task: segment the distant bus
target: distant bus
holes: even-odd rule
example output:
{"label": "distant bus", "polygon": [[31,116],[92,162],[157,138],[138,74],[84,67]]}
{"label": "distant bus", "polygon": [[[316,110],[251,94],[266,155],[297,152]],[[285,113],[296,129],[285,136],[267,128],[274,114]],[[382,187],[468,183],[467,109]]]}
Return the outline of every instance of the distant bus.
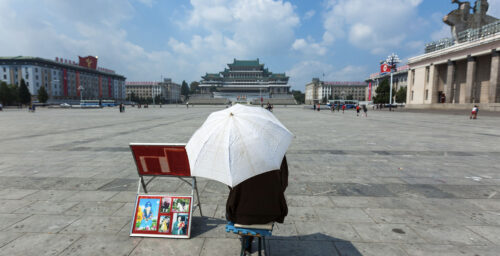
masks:
{"label": "distant bus", "polygon": [[329,100],[328,104],[326,105],[330,106],[335,105],[333,106],[342,105],[346,105],[346,109],[355,108],[359,103],[359,101],[357,100]]}
{"label": "distant bus", "polygon": [[112,107],[116,106],[116,104],[114,100],[82,100],[80,103],[81,106],[90,107],[97,107],[101,106],[106,107]]}

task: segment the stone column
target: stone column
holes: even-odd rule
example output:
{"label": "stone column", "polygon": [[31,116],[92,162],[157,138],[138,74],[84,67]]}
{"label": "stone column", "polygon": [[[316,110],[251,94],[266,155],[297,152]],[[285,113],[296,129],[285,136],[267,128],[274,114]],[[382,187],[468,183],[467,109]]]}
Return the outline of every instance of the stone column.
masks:
{"label": "stone column", "polygon": [[438,103],[439,99],[438,98],[438,69],[436,65],[431,64],[429,71],[430,72],[429,77],[429,82],[428,87],[430,95],[431,102],[429,103]]}
{"label": "stone column", "polygon": [[465,89],[461,94],[461,99],[460,103],[472,103],[473,97],[473,91],[476,78],[476,60],[474,57],[468,56],[467,59],[466,80]]}
{"label": "stone column", "polygon": [[411,92],[413,89],[414,85],[412,81],[413,81],[413,70],[415,69],[410,69],[408,70],[407,85],[407,91],[406,102],[407,104],[411,104],[412,100],[411,96]]}
{"label": "stone column", "polygon": [[492,50],[491,67],[490,75],[489,88],[489,92],[488,103],[494,103],[498,102],[497,99],[500,95],[496,94],[499,88],[499,79],[500,55],[498,51],[494,50]]}
{"label": "stone column", "polygon": [[455,64],[453,61],[449,60],[448,61],[447,72],[446,83],[444,87],[445,98],[445,102],[448,103],[452,103],[453,101],[454,96],[453,93],[453,85],[454,81],[453,81],[455,70]]}

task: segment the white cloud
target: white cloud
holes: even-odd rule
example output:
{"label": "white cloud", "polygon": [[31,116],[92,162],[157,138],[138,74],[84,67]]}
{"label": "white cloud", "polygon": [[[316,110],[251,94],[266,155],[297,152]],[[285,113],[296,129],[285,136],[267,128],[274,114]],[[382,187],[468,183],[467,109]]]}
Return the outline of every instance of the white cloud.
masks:
{"label": "white cloud", "polygon": [[294,50],[303,52],[307,55],[315,55],[322,56],[326,54],[327,50],[327,48],[318,43],[313,42],[310,38],[307,42],[305,39],[299,38],[300,39],[296,39],[291,48]]}
{"label": "white cloud", "polygon": [[488,1],[489,5],[489,8],[487,14],[496,18],[500,18],[500,0],[490,0]]}
{"label": "white cloud", "polygon": [[311,81],[313,77],[320,78],[321,80],[332,81],[363,81],[367,75],[367,69],[364,67],[349,65],[338,67],[328,63],[312,60],[305,60],[294,65],[287,73],[290,77],[290,84],[292,89],[304,91],[305,85]]}
{"label": "white cloud", "polygon": [[[238,0],[234,1],[222,0],[192,0],[191,3],[193,8],[190,12],[184,29],[196,31],[189,41],[180,41],[174,38],[170,39],[168,44],[176,55],[196,65],[195,70],[190,70],[201,75],[207,72],[217,72],[222,70],[226,63],[231,62],[233,58],[244,58],[253,59],[265,56],[281,56],[286,55],[293,44],[295,39],[294,29],[299,25],[300,20],[294,10],[293,6],[288,2],[268,0]],[[201,33],[199,29],[202,29],[206,33]],[[276,72],[284,72],[279,70],[272,70]]]}
{"label": "white cloud", "polygon": [[342,38],[347,38],[351,44],[359,48],[369,50],[375,54],[382,52],[386,49],[398,48],[407,37],[408,26],[417,18],[417,8],[423,0],[380,0],[376,1],[368,0],[330,0],[327,5],[327,12],[325,13],[323,43],[330,44],[336,40]]}
{"label": "white cloud", "polygon": [[[207,30],[211,36],[218,36],[219,33],[226,38],[225,43],[232,44],[232,42],[243,47],[237,47],[239,52],[236,53],[243,55],[255,55],[278,54],[283,53],[287,48],[283,45],[290,45],[295,41],[294,29],[298,26],[300,21],[292,5],[288,2],[268,0],[238,0],[234,1],[222,0],[191,0],[193,8],[187,23],[191,28],[197,28],[201,27]],[[228,56],[234,54],[234,52],[228,52]],[[221,44],[219,48],[226,46]]]}
{"label": "white cloud", "polygon": [[[158,80],[160,76],[171,77],[176,81],[189,80],[199,80],[204,73],[221,71],[233,58],[255,58],[259,57],[265,61],[265,56],[282,56],[287,54],[295,39],[294,29],[299,25],[300,20],[290,3],[279,0],[240,0],[236,1],[216,0],[192,0],[192,6],[183,28],[193,35],[186,41],[173,36],[164,43],[165,49],[149,50],[132,41],[128,36],[123,24],[134,16],[136,12],[129,0],[94,0],[73,2],[61,1],[38,2],[34,1],[29,4],[6,0],[0,3],[0,56],[28,55],[49,58],[60,57],[75,60],[78,55],[99,55],[99,66],[113,69],[126,76],[128,80]],[[147,6],[152,6],[156,1],[139,1]],[[275,72],[283,72],[283,70],[271,70]]]}
{"label": "white cloud", "polygon": [[314,10],[310,10],[306,12],[303,18],[305,20],[311,19],[311,18],[315,16],[316,12]]}

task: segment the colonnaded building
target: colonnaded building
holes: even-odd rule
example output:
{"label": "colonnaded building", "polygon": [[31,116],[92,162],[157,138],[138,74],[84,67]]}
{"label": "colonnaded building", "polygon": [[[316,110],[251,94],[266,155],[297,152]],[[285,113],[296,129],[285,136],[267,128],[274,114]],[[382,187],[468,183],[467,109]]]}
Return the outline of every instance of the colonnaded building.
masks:
{"label": "colonnaded building", "polygon": [[145,99],[151,98],[155,98],[159,96],[161,100],[167,103],[179,103],[181,100],[181,85],[175,83],[169,78],[165,78],[162,82],[148,81],[136,81],[126,82],[126,92],[128,97],[131,97],[132,93],[137,97]]}
{"label": "colonnaded building", "polygon": [[312,81],[305,86],[305,104],[327,103],[327,100],[334,99],[351,99],[359,101],[366,101],[366,93],[367,83],[363,81],[355,82],[329,81],[322,81],[318,78],[313,78]]}
{"label": "colonnaded building", "polygon": [[234,59],[232,63],[227,64],[228,68],[226,68],[222,71],[217,73],[207,73],[203,76],[199,86],[202,95],[193,95],[189,101],[190,103],[215,102],[236,102],[256,104],[271,102],[273,104],[297,104],[290,92],[290,86],[288,84],[289,77],[284,73],[274,73],[269,71],[258,59],[254,60],[240,60]]}
{"label": "colonnaded building", "polygon": [[468,2],[458,2],[459,7],[443,18],[444,22],[451,26],[452,38],[443,39],[426,45],[425,54],[418,56],[409,59],[409,65],[407,99],[407,107],[412,108],[467,109],[476,104],[482,109],[500,111],[500,87],[499,83],[500,61],[500,21],[493,17],[486,15],[488,4],[486,0],[477,0],[473,9]]}
{"label": "colonnaded building", "polygon": [[105,99],[124,100],[126,96],[125,89],[125,77],[116,73],[112,70],[101,68],[97,66],[97,57],[79,57],[79,63],[69,60],[55,57],[55,60],[52,60],[36,57],[17,56],[19,57],[0,57],[0,80],[10,84],[20,85],[23,78],[32,96],[37,94],[40,87],[44,86],[48,92],[49,98],[49,102],[86,99]]}

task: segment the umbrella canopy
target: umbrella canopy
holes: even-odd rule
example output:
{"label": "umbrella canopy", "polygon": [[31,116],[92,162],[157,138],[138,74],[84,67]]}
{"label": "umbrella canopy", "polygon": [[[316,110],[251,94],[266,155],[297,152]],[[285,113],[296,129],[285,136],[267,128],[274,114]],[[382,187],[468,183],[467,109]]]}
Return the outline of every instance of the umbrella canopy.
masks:
{"label": "umbrella canopy", "polygon": [[194,134],[186,145],[186,149],[192,175],[216,180],[233,187],[247,179],[268,171],[279,169],[285,153],[291,142],[293,135],[271,112],[259,107],[250,107],[237,104],[222,111],[212,112],[204,123]]}

